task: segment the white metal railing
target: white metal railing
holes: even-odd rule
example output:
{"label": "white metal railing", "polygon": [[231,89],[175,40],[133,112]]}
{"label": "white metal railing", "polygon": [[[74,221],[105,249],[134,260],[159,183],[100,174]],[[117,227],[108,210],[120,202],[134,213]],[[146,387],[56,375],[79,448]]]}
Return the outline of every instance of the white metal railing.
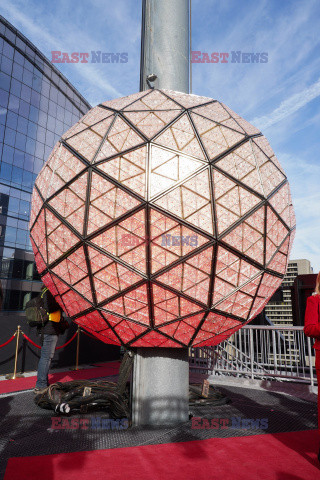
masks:
{"label": "white metal railing", "polygon": [[214,347],[191,348],[189,356],[190,368],[199,371],[213,372],[219,374],[263,379],[288,380],[295,382],[309,383],[313,387],[316,382],[314,349],[312,347],[312,340],[304,335],[303,327],[283,326],[264,326],[246,325],[227,340]]}

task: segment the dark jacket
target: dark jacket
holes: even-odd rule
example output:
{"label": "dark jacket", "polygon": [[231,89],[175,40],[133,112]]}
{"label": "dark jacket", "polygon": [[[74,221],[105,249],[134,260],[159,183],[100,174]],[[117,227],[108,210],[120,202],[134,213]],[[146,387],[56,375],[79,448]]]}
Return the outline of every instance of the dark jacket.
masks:
{"label": "dark jacket", "polygon": [[[45,293],[43,295],[44,307],[45,309],[49,314],[55,312],[59,310],[61,314],[60,319],[62,318],[62,310],[60,306],[56,301],[52,294],[51,293],[48,289],[45,289]],[[43,328],[43,332],[44,334],[53,335],[59,335],[61,332],[59,326],[59,322],[56,322],[48,321]]]}

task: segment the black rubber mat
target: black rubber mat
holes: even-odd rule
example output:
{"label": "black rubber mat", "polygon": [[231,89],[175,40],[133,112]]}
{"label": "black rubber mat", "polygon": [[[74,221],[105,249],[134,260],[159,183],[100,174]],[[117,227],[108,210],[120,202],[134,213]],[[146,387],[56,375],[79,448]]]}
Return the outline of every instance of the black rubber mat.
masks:
{"label": "black rubber mat", "polygon": [[[110,429],[106,415],[99,411],[84,415],[73,415],[67,419],[69,428],[71,419],[86,419],[89,429],[52,429],[52,419],[57,417],[53,411],[39,409],[33,402],[33,393],[29,392],[0,397],[0,429],[1,433],[0,448],[0,479],[3,478],[8,457],[27,456],[62,453],[76,451],[127,447],[152,444],[198,440],[216,437],[229,437],[304,430],[317,428],[317,408],[316,404],[283,394],[244,388],[219,386],[219,391],[230,399],[230,403],[217,406],[207,405],[196,405],[189,408],[194,417],[187,422],[176,427],[144,427],[115,430]],[[104,428],[92,428],[97,426],[102,417],[105,417]]]}

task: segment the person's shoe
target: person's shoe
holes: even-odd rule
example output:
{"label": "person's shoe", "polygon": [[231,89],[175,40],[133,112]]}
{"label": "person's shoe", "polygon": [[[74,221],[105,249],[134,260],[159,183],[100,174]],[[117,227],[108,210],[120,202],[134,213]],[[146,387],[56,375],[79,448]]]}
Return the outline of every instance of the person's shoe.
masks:
{"label": "person's shoe", "polygon": [[37,388],[34,388],[33,392],[35,393],[33,394],[42,394],[46,391],[48,387],[42,389],[40,388],[35,387]]}

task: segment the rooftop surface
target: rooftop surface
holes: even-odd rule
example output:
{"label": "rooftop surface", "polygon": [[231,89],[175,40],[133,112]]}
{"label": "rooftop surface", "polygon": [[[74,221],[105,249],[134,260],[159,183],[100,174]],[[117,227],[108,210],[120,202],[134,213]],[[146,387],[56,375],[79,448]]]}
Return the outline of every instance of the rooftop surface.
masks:
{"label": "rooftop surface", "polygon": [[[34,404],[32,390],[0,395],[1,460],[0,479],[4,480],[45,478],[55,480],[62,472],[68,475],[64,478],[87,478],[89,472],[93,478],[121,478],[126,467],[126,478],[155,479],[168,478],[168,472],[164,475],[164,469],[169,469],[171,478],[220,478],[223,474],[235,479],[306,479],[316,478],[319,472],[316,454],[318,449],[317,406],[315,402],[286,393],[231,385],[218,385],[218,390],[226,396],[229,401],[222,405],[199,405],[189,407],[193,417],[187,422],[175,427],[135,427],[119,430],[92,427],[91,421],[100,421],[104,414],[100,411],[82,415],[76,414],[68,418],[63,429],[52,428],[52,419],[57,417],[52,410],[42,410]],[[89,429],[78,428],[74,429],[68,428],[71,418],[89,419]],[[174,461],[169,468],[166,460],[172,452]],[[50,467],[44,478],[41,463]],[[180,460],[184,466],[189,462],[188,473],[184,473]],[[35,470],[31,477],[27,471],[32,464]],[[106,378],[116,382],[116,374]],[[91,461],[89,457],[94,454],[99,455]],[[196,473],[191,471],[199,462]],[[149,455],[157,457],[151,461]],[[171,451],[178,447],[178,452]],[[130,463],[131,454],[134,461]],[[120,454],[122,461],[117,460]]]}

